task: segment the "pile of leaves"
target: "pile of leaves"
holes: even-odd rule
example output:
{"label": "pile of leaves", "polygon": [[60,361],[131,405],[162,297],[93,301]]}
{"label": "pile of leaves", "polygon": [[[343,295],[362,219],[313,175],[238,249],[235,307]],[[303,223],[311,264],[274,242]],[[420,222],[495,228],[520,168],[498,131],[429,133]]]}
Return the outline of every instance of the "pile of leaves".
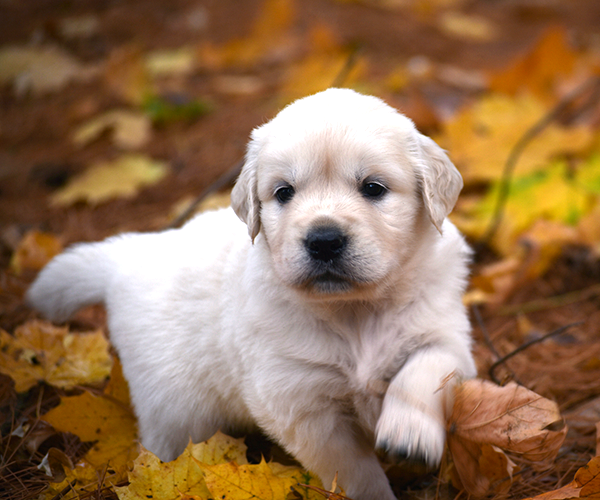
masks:
{"label": "pile of leaves", "polygon": [[[68,496],[116,495],[122,500],[150,498],[158,500],[175,498],[179,495],[207,500],[211,498],[247,499],[317,498],[323,486],[307,470],[262,459],[257,463],[249,464],[243,439],[235,439],[219,433],[205,443],[189,444],[183,454],[172,462],[164,463],[137,443],[135,419],[129,404],[128,390],[117,360],[113,358],[102,331],[71,333],[69,329],[33,319],[19,327],[13,336],[0,330],[0,368],[10,383],[2,401],[3,410],[17,416],[19,404],[34,387],[60,390],[60,404],[43,413],[41,392],[36,416],[20,415],[3,438],[4,463],[2,478],[3,488],[15,498],[39,495],[46,499]],[[449,463],[444,468],[455,486],[479,497],[494,491],[507,491],[520,469],[507,453],[520,463],[526,461],[539,468],[555,458],[566,435],[566,428],[556,404],[514,383],[501,387],[482,380],[464,382],[457,390],[454,410],[448,422]],[[588,465],[593,470],[600,465],[593,461]],[[24,461],[29,467],[19,468]]]}
{"label": "pile of leaves", "polygon": [[[264,0],[241,32],[226,38],[199,36],[208,21],[205,8],[187,8],[171,21],[188,34],[185,43],[145,46],[109,39],[110,13],[55,14],[31,42],[0,45],[0,86],[9,128],[0,125],[0,138],[10,144],[0,196],[0,388],[1,441],[0,446],[0,489],[11,500],[78,498],[206,499],[211,498],[343,498],[333,485],[323,485],[271,443],[218,434],[205,443],[190,444],[179,459],[165,464],[139,446],[126,383],[108,341],[103,310],[86,308],[68,326],[58,327],[42,321],[23,304],[23,293],[37,272],[69,242],[99,238],[123,230],[160,229],[180,223],[193,212],[229,203],[227,186],[236,175],[248,131],[289,101],[336,84],[379,95],[408,115],[447,150],[466,182],[452,219],[475,247],[476,259],[466,302],[472,312],[480,378],[459,387],[447,424],[448,452],[439,472],[422,476],[389,470],[398,497],[451,499],[460,496],[547,500],[600,497],[600,464],[597,431],[600,414],[600,155],[600,52],[593,41],[575,43],[567,26],[544,26],[491,69],[428,56],[378,51],[386,17],[419,27],[423,35],[464,51],[463,59],[483,48],[494,54],[509,43],[504,26],[486,3],[456,0],[320,2],[324,15],[317,19],[296,0]],[[63,147],[60,154],[47,146],[48,129],[36,143],[35,112],[56,109],[51,137]],[[361,18],[377,19],[377,30],[349,37],[336,16],[359,28]],[[99,38],[105,41],[106,51],[93,58],[86,51]]]}

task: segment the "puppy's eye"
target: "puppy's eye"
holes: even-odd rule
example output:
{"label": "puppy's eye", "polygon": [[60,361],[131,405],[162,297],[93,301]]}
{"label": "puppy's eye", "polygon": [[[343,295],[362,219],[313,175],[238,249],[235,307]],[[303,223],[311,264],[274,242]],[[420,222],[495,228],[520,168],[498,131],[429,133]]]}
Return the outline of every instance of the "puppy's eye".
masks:
{"label": "puppy's eye", "polygon": [[365,197],[369,198],[373,198],[375,199],[380,198],[388,191],[382,184],[375,182],[366,182],[362,187],[362,193]]}
{"label": "puppy's eye", "polygon": [[276,190],[275,195],[280,204],[285,204],[291,200],[295,192],[293,187],[288,185],[280,187]]}

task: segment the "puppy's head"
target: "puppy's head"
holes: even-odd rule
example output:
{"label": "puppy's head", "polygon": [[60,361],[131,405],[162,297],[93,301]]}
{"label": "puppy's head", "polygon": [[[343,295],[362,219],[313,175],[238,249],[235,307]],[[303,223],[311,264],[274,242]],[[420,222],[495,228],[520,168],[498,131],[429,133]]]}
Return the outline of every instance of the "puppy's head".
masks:
{"label": "puppy's head", "polygon": [[261,231],[270,250],[277,275],[288,285],[318,296],[335,298],[358,296],[389,281],[412,253],[420,236],[434,227],[441,232],[443,221],[454,206],[462,185],[462,178],[443,151],[430,139],[418,133],[412,122],[377,98],[342,89],[331,89],[297,101],[284,109],[271,121],[253,131],[244,166],[232,194],[232,207],[248,227],[253,240]]}

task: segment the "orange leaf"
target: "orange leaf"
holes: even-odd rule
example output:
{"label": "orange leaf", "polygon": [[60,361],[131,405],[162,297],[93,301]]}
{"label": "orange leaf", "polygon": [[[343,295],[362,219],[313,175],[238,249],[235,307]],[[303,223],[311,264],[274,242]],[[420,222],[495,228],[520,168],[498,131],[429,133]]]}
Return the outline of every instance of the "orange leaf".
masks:
{"label": "orange leaf", "polygon": [[62,244],[58,238],[51,234],[33,230],[26,233],[20,242],[11,259],[10,264],[11,269],[17,274],[21,274],[26,269],[37,271],[41,269],[56,255],[61,252],[63,248]]}
{"label": "orange leaf", "polygon": [[490,80],[490,86],[491,90],[513,94],[525,88],[542,97],[547,96],[552,89],[558,77],[569,75],[573,70],[577,54],[568,44],[566,31],[561,27],[554,27],[547,30],[534,47],[529,52],[518,58],[506,68],[491,75]]}
{"label": "orange leaf", "polygon": [[570,483],[561,488],[524,500],[560,500],[574,498],[585,498],[596,499],[600,498],[600,455],[590,461],[587,465],[579,469],[575,475],[575,479]]}

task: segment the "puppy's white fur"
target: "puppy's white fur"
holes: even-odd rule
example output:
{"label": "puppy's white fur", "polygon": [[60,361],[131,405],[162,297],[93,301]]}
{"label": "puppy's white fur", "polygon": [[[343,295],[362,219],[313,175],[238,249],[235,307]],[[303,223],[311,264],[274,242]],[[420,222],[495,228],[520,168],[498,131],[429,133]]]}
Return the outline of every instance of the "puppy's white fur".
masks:
{"label": "puppy's white fur", "polygon": [[[416,131],[412,122],[376,98],[341,89],[331,89],[293,103],[253,132],[244,167],[232,195],[232,209],[202,214],[182,228],[155,234],[126,234],[98,243],[76,245],[48,264],[28,293],[28,301],[52,319],[64,320],[85,303],[105,302],[111,339],[121,358],[139,423],[142,443],[164,460],[175,459],[191,437],[196,442],[209,438],[215,431],[259,427],[329,485],[338,470],[340,484],[352,499],[391,499],[395,498],[374,451],[378,447],[390,458],[407,457],[438,465],[444,449],[445,415],[452,403],[452,389],[458,379],[476,374],[470,350],[470,327],[461,299],[466,280],[469,251],[457,229],[446,219],[463,184],[459,174],[439,147]],[[318,256],[306,241],[325,227],[336,232],[343,247],[341,254]],[[369,194],[364,188],[369,182],[385,188],[382,193]],[[280,188],[288,189],[288,198],[280,198]]]}

